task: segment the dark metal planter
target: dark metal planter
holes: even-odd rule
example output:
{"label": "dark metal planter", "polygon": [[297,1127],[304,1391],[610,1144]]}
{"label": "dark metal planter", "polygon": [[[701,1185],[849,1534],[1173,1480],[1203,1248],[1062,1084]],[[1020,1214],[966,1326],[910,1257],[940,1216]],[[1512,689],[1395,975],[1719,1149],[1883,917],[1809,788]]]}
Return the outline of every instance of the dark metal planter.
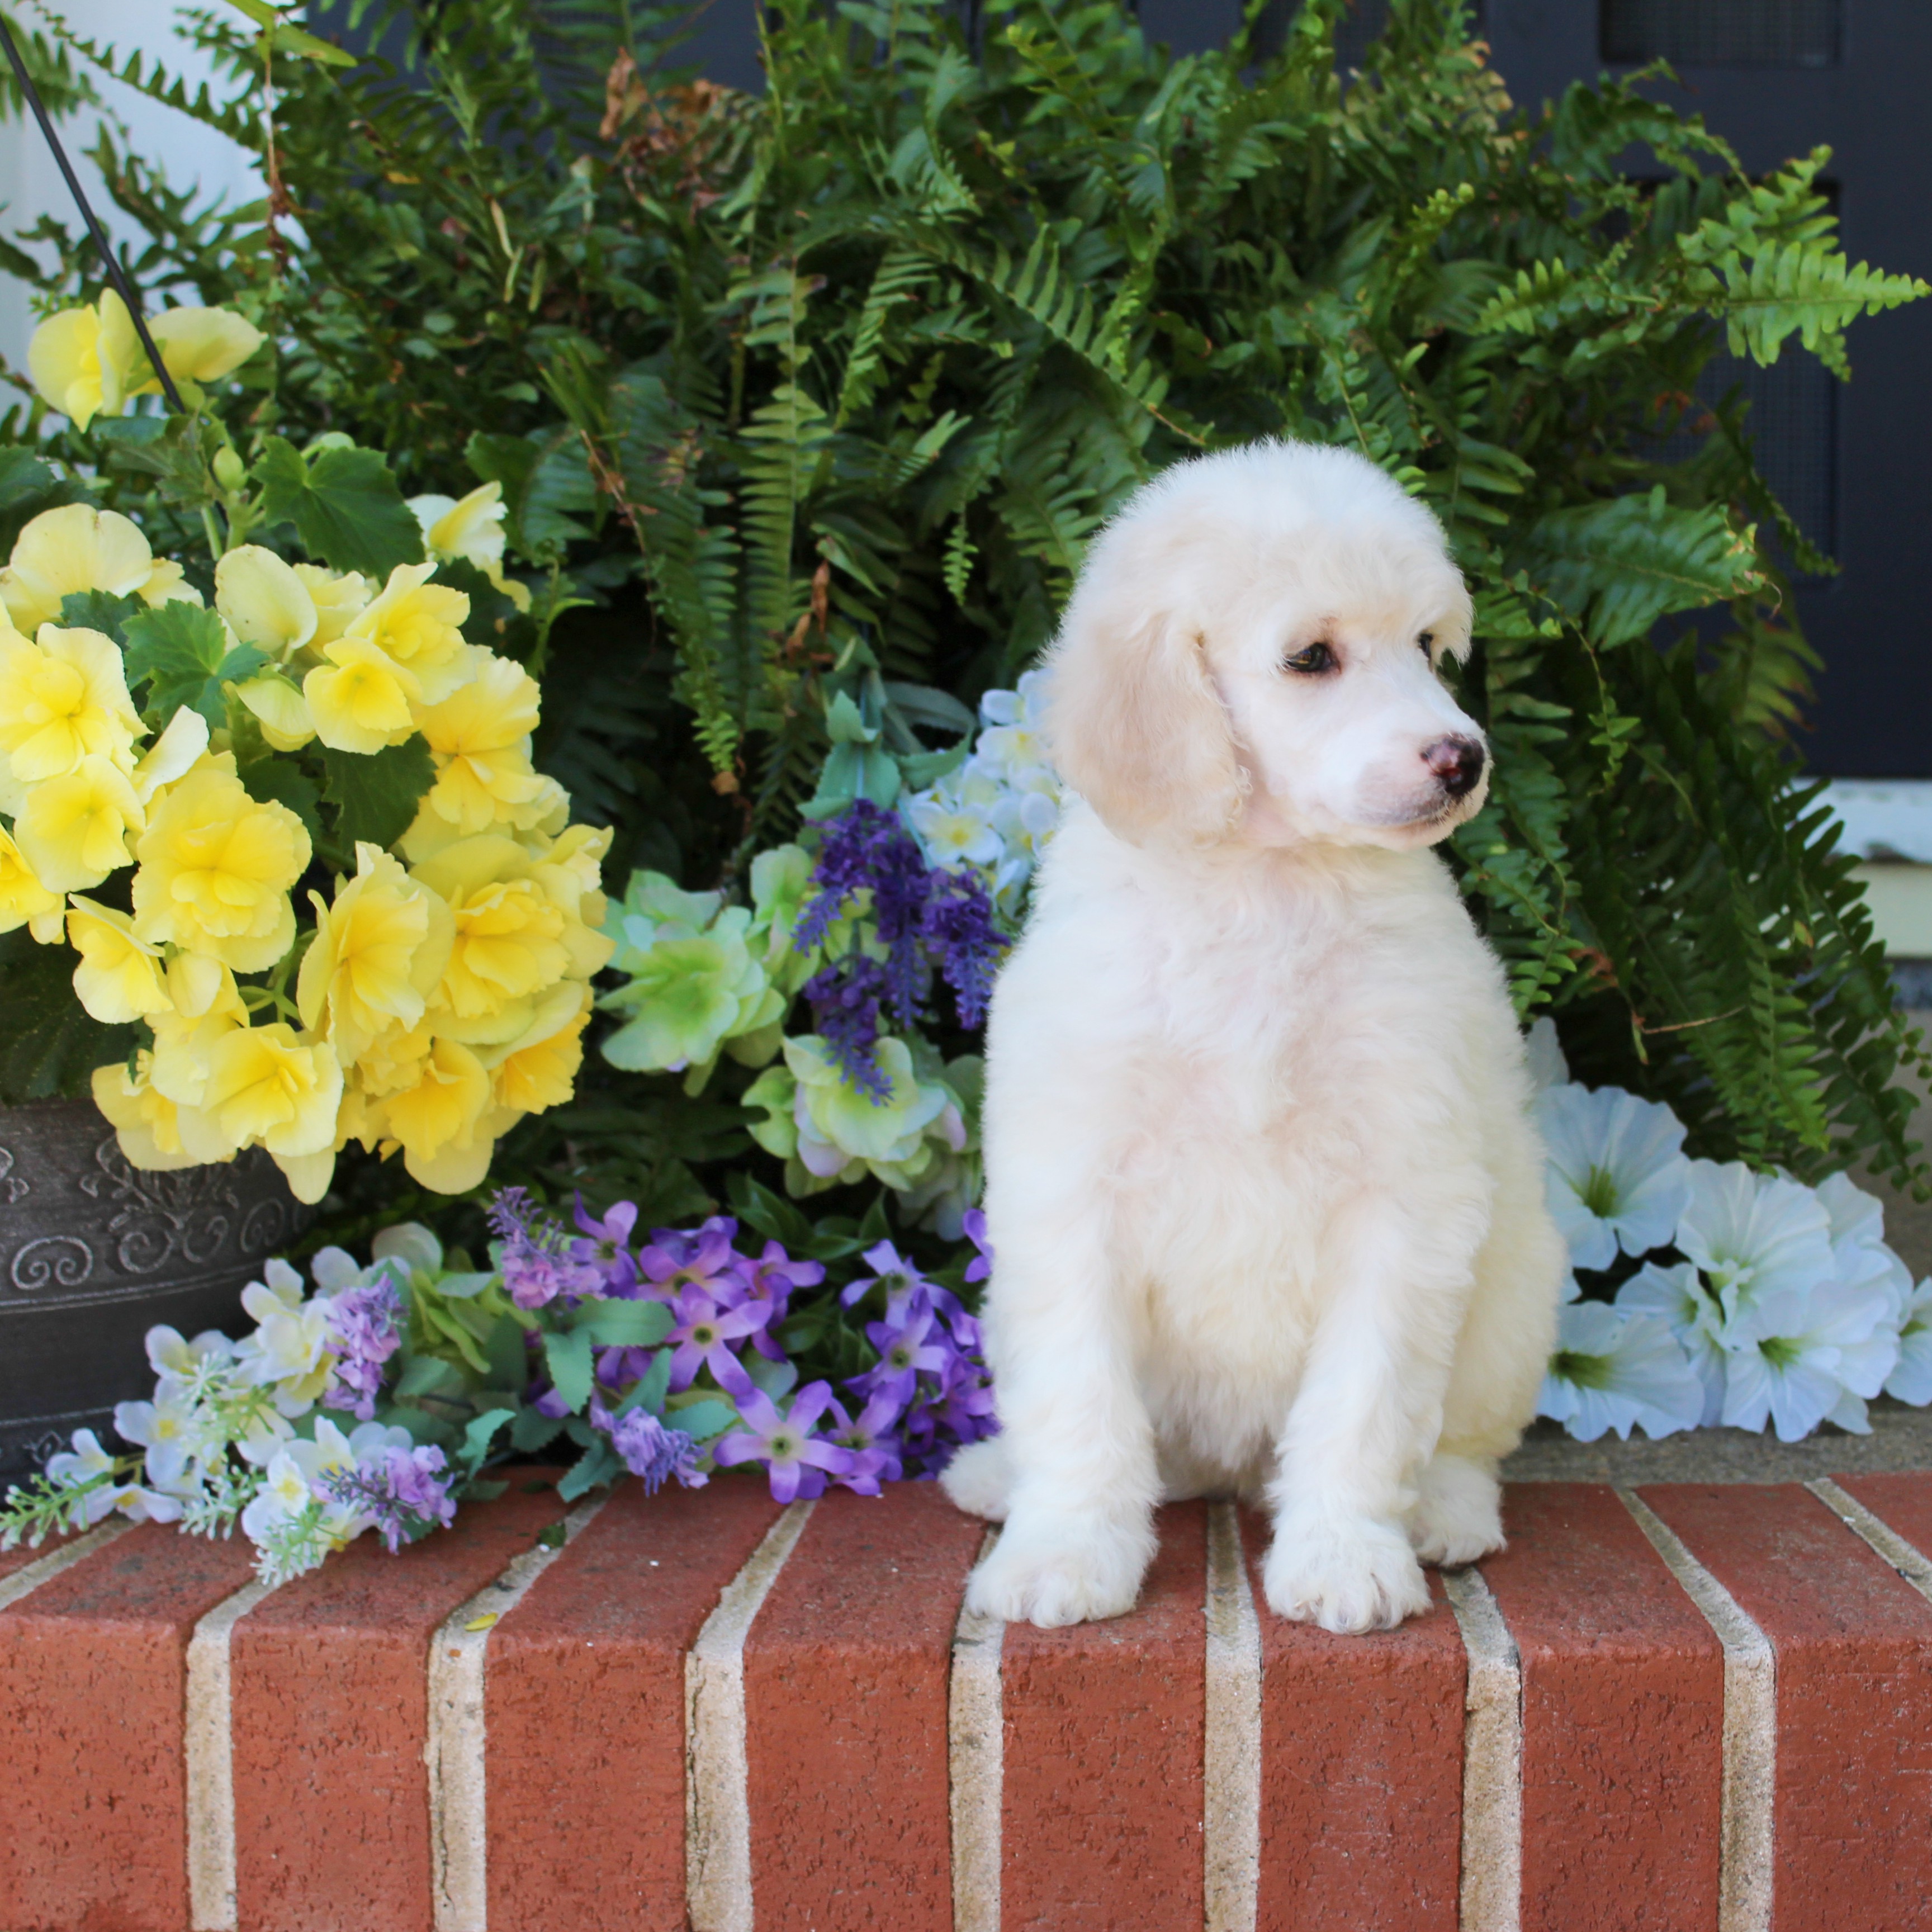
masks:
{"label": "dark metal planter", "polygon": [[189,1335],[212,1327],[236,1334],[242,1288],[313,1218],[314,1210],[296,1203],[268,1154],[256,1148],[229,1164],[149,1173],[132,1168],[121,1153],[112,1131],[90,1100],[53,1100],[0,1110],[0,1481],[32,1472],[78,1427],[92,1426],[112,1450],[111,1414],[117,1401],[146,1397],[153,1383],[143,1345],[148,1328],[164,1322]]}

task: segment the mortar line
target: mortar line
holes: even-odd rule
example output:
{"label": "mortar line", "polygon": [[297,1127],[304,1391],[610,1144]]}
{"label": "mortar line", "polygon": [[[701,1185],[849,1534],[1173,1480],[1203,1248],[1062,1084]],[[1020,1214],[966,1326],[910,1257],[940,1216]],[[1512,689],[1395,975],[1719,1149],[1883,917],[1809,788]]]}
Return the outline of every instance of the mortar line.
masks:
{"label": "mortar line", "polygon": [[112,1517],[70,1541],[16,1570],[0,1582],[0,1610],[8,1608],[67,1569],[78,1564],[136,1526],[125,1518]]}
{"label": "mortar line", "polygon": [[423,1754],[428,1772],[431,1851],[433,1922],[436,1932],[486,1932],[488,1898],[485,1696],[488,1648],[496,1623],[520,1603],[544,1570],[588,1526],[608,1501],[608,1492],[578,1505],[563,1520],[564,1541],[557,1544],[538,1544],[518,1555],[500,1575],[449,1613],[430,1640],[427,1666],[428,1719]]}
{"label": "mortar line", "polygon": [[1673,1530],[1632,1490],[1618,1486],[1615,1492],[1718,1636],[1724,1652],[1724,1696],[1718,1932],[1768,1932],[1773,1906],[1777,1711],[1775,1651],[1768,1638],[1713,1574],[1697,1561]]}
{"label": "mortar line", "polygon": [[1932,1561],[1830,1478],[1822,1478],[1808,1482],[1805,1486],[1903,1579],[1928,1599],[1932,1599]]}
{"label": "mortar line", "polygon": [[1522,1681],[1520,1652],[1496,1602],[1478,1571],[1472,1568],[1444,1571],[1442,1582],[1464,1642],[1467,1661],[1460,1919],[1460,1932],[1521,1932],[1522,1799]]}
{"label": "mortar line", "polygon": [[685,1660],[686,1766],[686,1892],[692,1932],[752,1932],[753,1918],[748,1780],[747,1717],[743,1672],[743,1646],[758,1613],[810,1519],[814,1503],[801,1501],[788,1506],[723,1593]]}
{"label": "mortar line", "polygon": [[[1004,1714],[1001,1676],[1004,1622],[966,1608],[962,1602],[952,1648],[949,1685],[949,1789],[954,1932],[998,1932],[1000,1924],[1004,1750]],[[982,1562],[997,1542],[1000,1532],[996,1526],[987,1530],[978,1558]]]}
{"label": "mortar line", "polygon": [[1206,1932],[1253,1932],[1258,1917],[1262,1720],[1261,1629],[1246,1565],[1236,1504],[1222,1501],[1210,1506],[1205,1612],[1207,1625],[1204,1788],[1204,1878]]}
{"label": "mortar line", "polygon": [[184,1747],[187,1824],[187,1858],[192,1932],[235,1932],[238,1920],[234,1805],[231,1660],[232,1632],[236,1624],[269,1594],[274,1586],[257,1580],[246,1585],[203,1616],[196,1624],[188,1648]]}

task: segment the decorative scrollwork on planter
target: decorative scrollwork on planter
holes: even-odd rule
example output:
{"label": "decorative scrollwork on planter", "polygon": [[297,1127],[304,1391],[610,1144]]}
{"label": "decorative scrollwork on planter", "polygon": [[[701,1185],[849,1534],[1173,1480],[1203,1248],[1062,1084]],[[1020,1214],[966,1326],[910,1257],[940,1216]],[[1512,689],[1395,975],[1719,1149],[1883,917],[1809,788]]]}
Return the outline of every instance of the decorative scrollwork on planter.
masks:
{"label": "decorative scrollwork on planter", "polygon": [[32,1292],[53,1286],[71,1289],[85,1282],[94,1272],[95,1257],[88,1244],[74,1235],[56,1235],[41,1238],[24,1244],[14,1255],[9,1272],[14,1286],[23,1292]]}
{"label": "decorative scrollwork on planter", "polygon": [[240,1252],[245,1259],[262,1253],[284,1240],[290,1232],[288,1212],[284,1203],[273,1198],[260,1201],[251,1208],[242,1222],[239,1238]]}
{"label": "decorative scrollwork on planter", "polygon": [[30,1192],[30,1184],[25,1178],[14,1173],[13,1170],[16,1164],[16,1157],[10,1150],[0,1146],[0,1205],[13,1205]]}
{"label": "decorative scrollwork on planter", "polygon": [[112,1135],[100,1142],[94,1156],[100,1174],[83,1180],[82,1186],[98,1196],[104,1176],[118,1206],[107,1227],[120,1268],[132,1276],[154,1272],[177,1252],[193,1266],[203,1266],[218,1256],[235,1225],[241,1208],[231,1167],[210,1166],[160,1172],[136,1169],[128,1162]]}

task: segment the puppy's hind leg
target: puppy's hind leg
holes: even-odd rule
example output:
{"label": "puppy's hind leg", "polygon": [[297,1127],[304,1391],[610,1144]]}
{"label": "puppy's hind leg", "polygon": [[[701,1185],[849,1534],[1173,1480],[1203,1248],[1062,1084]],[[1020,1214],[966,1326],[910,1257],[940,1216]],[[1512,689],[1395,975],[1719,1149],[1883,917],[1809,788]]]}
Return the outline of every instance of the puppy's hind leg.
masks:
{"label": "puppy's hind leg", "polygon": [[1501,1490],[1492,1461],[1438,1452],[1422,1470],[1417,1484],[1417,1498],[1408,1515],[1408,1534],[1412,1546],[1421,1562],[1451,1567],[1465,1565],[1504,1546],[1501,1518]]}
{"label": "puppy's hind leg", "polygon": [[996,1523],[1006,1520],[1013,1479],[1008,1442],[1002,1435],[964,1446],[956,1453],[939,1478],[942,1489],[956,1506],[964,1512]]}

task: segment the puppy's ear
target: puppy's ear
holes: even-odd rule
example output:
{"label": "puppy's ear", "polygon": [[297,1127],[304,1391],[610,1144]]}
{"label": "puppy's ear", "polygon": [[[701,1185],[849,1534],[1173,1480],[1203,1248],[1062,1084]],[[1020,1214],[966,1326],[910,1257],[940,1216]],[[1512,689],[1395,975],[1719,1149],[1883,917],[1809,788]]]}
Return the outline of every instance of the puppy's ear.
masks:
{"label": "puppy's ear", "polygon": [[1134,843],[1209,843],[1226,832],[1240,806],[1245,786],[1226,710],[1208,675],[1202,640],[1191,626],[1166,611],[1128,610],[1125,599],[1095,596],[1086,584],[1071,603],[1053,651],[1047,728],[1059,772],[1118,835]]}

